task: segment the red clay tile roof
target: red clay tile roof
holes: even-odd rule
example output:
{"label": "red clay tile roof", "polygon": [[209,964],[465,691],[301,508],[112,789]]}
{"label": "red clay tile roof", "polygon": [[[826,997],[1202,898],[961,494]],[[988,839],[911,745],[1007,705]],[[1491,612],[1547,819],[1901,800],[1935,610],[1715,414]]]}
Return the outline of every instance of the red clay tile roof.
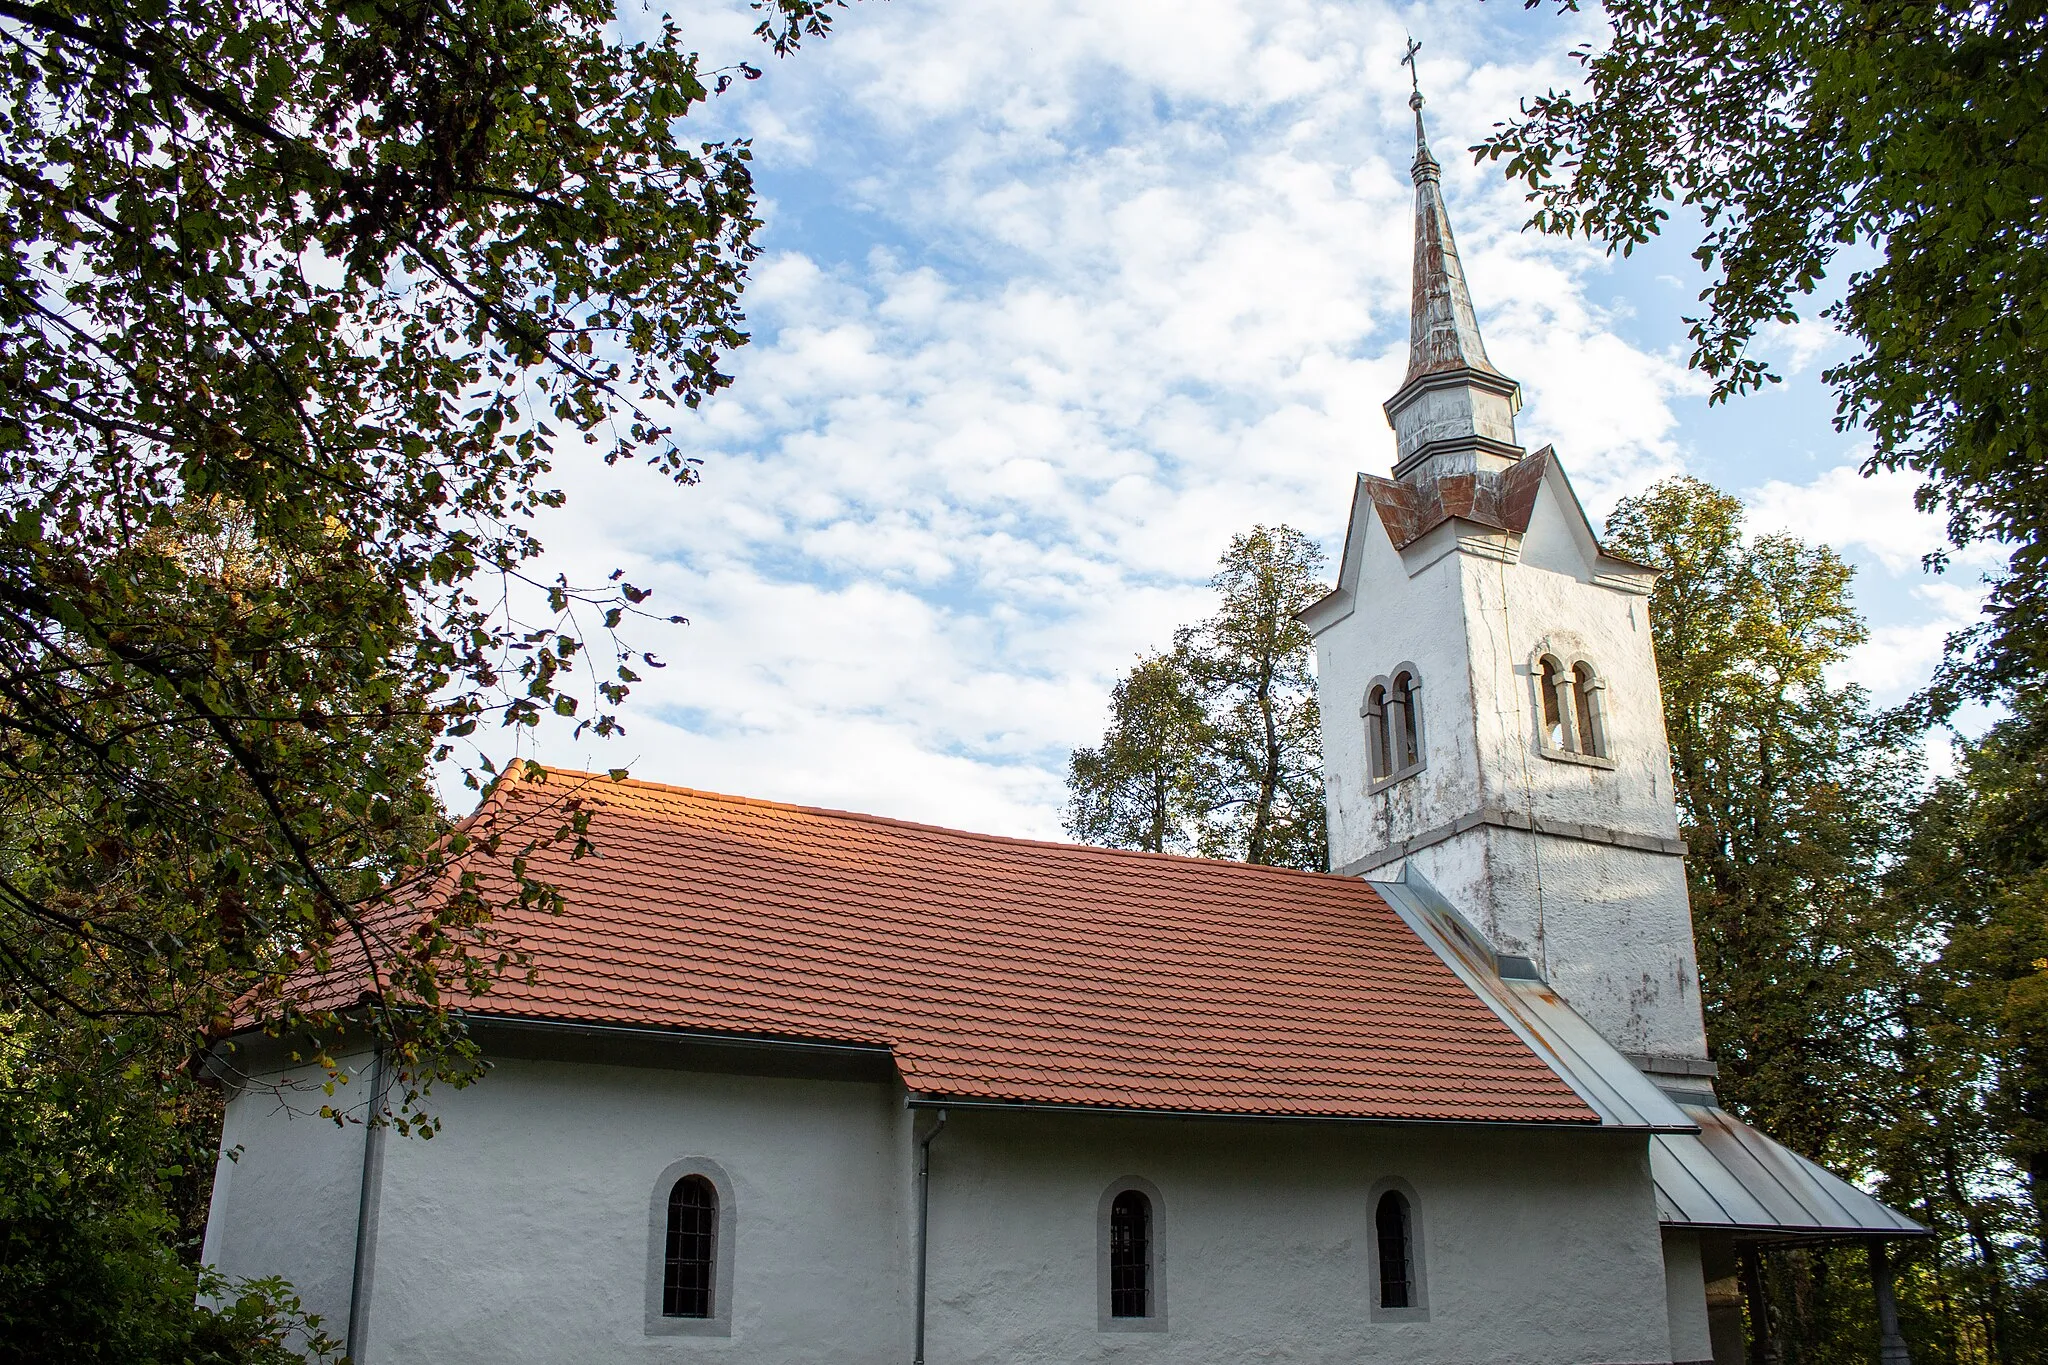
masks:
{"label": "red clay tile roof", "polygon": [[[534,810],[574,790],[589,811],[598,856],[571,862],[564,847],[535,855],[535,869],[565,892],[567,910],[499,917],[533,957],[538,982],[507,980],[464,1004],[482,1014],[888,1045],[910,1090],[947,1098],[1195,1111],[1422,1120],[1594,1123],[1598,1117],[1359,880],[1323,874],[991,836],[554,770],[546,784],[504,781],[486,803]],[[314,993],[341,1005],[355,988],[331,978]],[[479,859],[486,881],[505,875]]]}

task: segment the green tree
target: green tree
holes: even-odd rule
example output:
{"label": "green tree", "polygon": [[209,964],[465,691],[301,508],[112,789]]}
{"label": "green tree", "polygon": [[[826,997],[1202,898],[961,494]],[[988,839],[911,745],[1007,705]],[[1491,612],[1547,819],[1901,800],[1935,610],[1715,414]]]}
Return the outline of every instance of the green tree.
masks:
{"label": "green tree", "polygon": [[1197,769],[1210,733],[1207,718],[1192,683],[1189,660],[1179,652],[1146,656],[1112,689],[1110,725],[1098,747],[1076,749],[1069,760],[1067,831],[1082,842],[1159,852],[1192,852],[1199,817]]}
{"label": "green tree", "polygon": [[1296,614],[1323,594],[1321,551],[1293,527],[1259,527],[1232,540],[1211,582],[1222,598],[1213,616],[1177,630],[1172,651],[1146,657],[1113,689],[1111,726],[1099,746],[1077,750],[1069,761],[1067,830],[1083,841],[1315,869],[1326,867],[1327,847],[1320,760],[1320,732],[1310,639]]}
{"label": "green tree", "polygon": [[[758,227],[747,146],[691,139],[688,115],[752,66],[707,73],[665,19],[645,41],[622,41],[610,0],[370,0],[347,4],[0,0],[0,983],[0,1016],[12,1047],[5,1090],[0,1342],[34,1341],[23,1315],[47,1308],[47,1359],[197,1359],[188,1260],[212,1162],[212,1106],[193,1074],[194,1054],[251,1011],[319,1031],[373,1028],[404,1075],[401,1110],[437,1070],[462,1075],[468,1059],[440,999],[451,980],[480,989],[518,957],[488,933],[494,902],[469,880],[440,877],[474,839],[521,847],[582,833],[572,792],[539,828],[481,831],[451,824],[427,776],[443,760],[480,786],[519,754],[524,731],[551,715],[603,735],[650,659],[619,637],[648,594],[619,579],[588,587],[536,577],[537,518],[561,502],[554,461],[642,459],[684,484],[696,466],[669,436],[670,418],[727,385],[721,356],[745,341],[739,302]],[[373,966],[371,1007],[350,1019],[294,1018],[279,993],[288,972],[342,952]],[[762,35],[781,54],[828,29],[834,0],[760,0]],[[93,1283],[157,1287],[95,1308]],[[524,876],[512,896],[548,904],[551,888]]]}
{"label": "green tree", "polygon": [[301,1359],[299,1347],[330,1355],[336,1346],[321,1323],[304,1315],[289,1287],[277,1280],[231,1285],[179,1254],[185,1235],[169,1186],[192,1173],[186,1163],[213,1160],[210,1144],[189,1142],[179,1115],[167,1107],[137,1104],[137,1079],[97,1064],[78,1045],[81,1039],[18,1017],[0,1016],[0,1361],[74,1361],[84,1365],[277,1365]]}
{"label": "green tree", "polygon": [[1866,469],[1907,467],[1928,476],[1923,499],[1946,509],[1955,545],[1986,541],[2010,548],[2010,570],[1995,587],[1981,649],[1942,678],[1935,700],[1950,705],[1961,691],[1993,692],[2048,669],[2048,312],[2048,77],[2048,27],[2038,0],[1824,0],[1792,5],[1779,0],[1615,0],[1603,6],[1611,40],[1576,52],[1588,82],[1584,93],[1549,91],[1473,150],[1529,185],[1541,231],[1584,234],[1625,253],[1663,231],[1674,206],[1699,212],[1706,231],[1696,255],[1710,277],[1691,327],[1694,365],[1714,377],[1717,400],[1775,379],[1751,348],[1760,328],[1794,319],[1851,252],[1839,299],[1821,310],[1861,348],[1824,375],[1838,396],[1838,424],[1865,428],[1875,445]]}
{"label": "green tree", "polygon": [[1857,1026],[1869,954],[1886,952],[1882,920],[1865,914],[1918,783],[1915,748],[1875,718],[1860,688],[1833,684],[1827,675],[1866,634],[1848,594],[1852,571],[1832,550],[1783,535],[1745,536],[1741,501],[1694,479],[1680,477],[1620,503],[1606,525],[1616,551],[1661,569],[1650,610],[1688,872],[1709,1038],[1722,1067],[1722,1095],[1778,1138],[1818,1159],[1855,1110],[1849,1102],[1864,1066],[1866,1033]]}
{"label": "green tree", "polygon": [[1882,1175],[1886,1195],[1935,1231],[1938,1239],[1916,1269],[1924,1340],[1950,1359],[2030,1360],[2048,1341],[2048,1303],[2042,1302],[2038,1271],[2040,1185],[2036,1143],[2024,1114],[2040,1092],[2038,1019],[2028,1020],[2025,998],[2042,966],[2013,951],[2042,936],[2040,907],[2012,894],[2031,878],[2024,866],[1999,865],[2000,816],[2015,812],[2008,759],[2017,747],[2040,737],[2026,721],[2014,721],[1963,751],[1957,774],[1935,784],[1913,814],[1910,839],[1885,879],[1885,900],[1904,948],[1892,969],[1873,982],[1889,1027],[1881,1051],[1890,1064],[1868,1132],[1869,1165]]}
{"label": "green tree", "polygon": [[[610,0],[486,0],[458,7],[383,0],[348,5],[0,1],[0,712],[0,805],[9,844],[0,874],[0,1004],[113,1031],[195,1020],[216,1031],[244,991],[274,989],[291,958],[346,942],[378,964],[378,1027],[433,1036],[441,984],[503,965],[486,940],[490,905],[465,886],[416,932],[377,935],[376,908],[435,878],[462,845],[422,777],[431,760],[461,761],[479,785],[544,715],[611,733],[618,704],[650,660],[616,636],[647,594],[620,580],[590,590],[532,578],[536,515],[562,501],[549,472],[560,449],[608,463],[637,457],[688,483],[695,463],[668,438],[667,415],[723,388],[720,354],[744,342],[738,299],[758,226],[746,146],[690,142],[685,117],[734,74],[703,73],[669,21],[647,42],[620,42]],[[831,19],[818,0],[762,0],[764,36],[784,52]],[[200,548],[235,543],[249,550],[239,565]]]}
{"label": "green tree", "polygon": [[2010,713],[1979,739],[1959,746],[1957,774],[1937,785],[1917,813],[1909,854],[1893,875],[1895,897],[1919,914],[1923,932],[1940,945],[1925,982],[1936,1026],[1957,1030],[1946,1042],[1964,1047],[1982,1066],[1984,1117],[1997,1137],[1998,1154],[2022,1175],[2031,1208],[2031,1235],[2037,1246],[2048,1246],[2048,698],[2023,693]]}
{"label": "green tree", "polygon": [[[1694,479],[1680,477],[1620,503],[1607,523],[1608,544],[1618,552],[1661,569],[1650,612],[1683,838],[1705,1013],[1723,1101],[1793,1149],[1855,1176],[1872,1170],[1871,1127],[1889,1117],[1897,1096],[1882,985],[1896,975],[1911,936],[1882,903],[1880,889],[1921,782],[1913,737],[1873,713],[1862,690],[1829,679],[1866,632],[1850,598],[1851,569],[1832,550],[1785,535],[1747,535],[1741,501]],[[1868,1286],[1857,1258],[1804,1252],[1778,1257],[1773,1273],[1785,1348],[1797,1361],[1860,1359],[1867,1348]]]}

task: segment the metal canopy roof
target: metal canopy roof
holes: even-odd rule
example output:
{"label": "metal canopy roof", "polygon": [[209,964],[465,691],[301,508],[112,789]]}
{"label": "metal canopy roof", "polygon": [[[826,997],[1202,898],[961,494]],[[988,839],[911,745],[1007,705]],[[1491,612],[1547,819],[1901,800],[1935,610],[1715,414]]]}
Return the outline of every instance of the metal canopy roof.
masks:
{"label": "metal canopy roof", "polygon": [[1842,1179],[1779,1144],[1715,1106],[1686,1104],[1682,1108],[1700,1126],[1698,1136],[1658,1135],[1651,1140],[1651,1167],[1661,1219],[1666,1224],[1805,1237],[1901,1237],[1927,1235],[1928,1230]]}
{"label": "metal canopy roof", "polygon": [[1672,1097],[1658,1087],[1539,977],[1527,959],[1504,956],[1418,873],[1405,869],[1399,881],[1372,883],[1383,898],[1432,950],[1601,1116],[1602,1126],[1650,1130],[1651,1169],[1662,1224],[1797,1239],[1926,1236],[1927,1229],[1710,1103]]}

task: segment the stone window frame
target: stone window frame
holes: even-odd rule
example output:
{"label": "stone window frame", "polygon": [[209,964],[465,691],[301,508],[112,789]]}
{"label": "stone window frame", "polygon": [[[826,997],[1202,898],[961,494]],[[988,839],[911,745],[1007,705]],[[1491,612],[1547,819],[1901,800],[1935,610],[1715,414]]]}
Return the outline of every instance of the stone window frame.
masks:
{"label": "stone window frame", "polygon": [[[732,1181],[721,1164],[709,1157],[691,1156],[668,1163],[654,1183],[649,1207],[645,1310],[645,1336],[731,1337],[737,1214]],[[716,1194],[718,1205],[712,1288],[712,1314],[707,1317],[673,1317],[662,1314],[665,1279],[667,1226],[670,1194],[678,1182],[693,1175],[707,1182]]]}
{"label": "stone window frame", "polygon": [[[1598,669],[1584,653],[1559,649],[1546,640],[1532,652],[1529,667],[1533,695],[1536,742],[1539,753],[1548,759],[1606,770],[1614,769],[1605,693],[1606,682]],[[1556,710],[1563,744],[1553,743],[1547,712]],[[1571,685],[1569,699],[1559,695],[1557,684]],[[1587,726],[1591,729],[1590,738],[1579,733]],[[1554,675],[1556,684],[1547,681]]]}
{"label": "stone window frame", "polygon": [[[1404,1178],[1395,1176],[1381,1179],[1370,1188],[1366,1204],[1368,1268],[1367,1288],[1370,1318],[1373,1322],[1413,1322],[1430,1320],[1425,1229],[1423,1203],[1412,1184]],[[1399,1194],[1407,1205],[1411,1295],[1410,1307],[1390,1308],[1381,1306],[1381,1267],[1377,1215],[1381,1200],[1389,1193]]]}
{"label": "stone window frame", "polygon": [[[1421,701],[1423,682],[1420,669],[1411,661],[1404,661],[1368,683],[1359,713],[1364,722],[1369,794],[1377,793],[1421,771],[1427,766],[1427,740]],[[1397,699],[1397,687],[1405,677],[1407,684],[1405,703]]]}
{"label": "stone window frame", "polygon": [[[1165,1203],[1156,1185],[1140,1176],[1128,1175],[1110,1183],[1099,1200],[1096,1228],[1098,1275],[1098,1330],[1102,1332],[1168,1332],[1168,1316],[1165,1235],[1166,1226]],[[1119,1195],[1132,1191],[1142,1194],[1150,1203],[1149,1314],[1143,1318],[1114,1317],[1111,1312],[1110,1233],[1112,1207]]]}

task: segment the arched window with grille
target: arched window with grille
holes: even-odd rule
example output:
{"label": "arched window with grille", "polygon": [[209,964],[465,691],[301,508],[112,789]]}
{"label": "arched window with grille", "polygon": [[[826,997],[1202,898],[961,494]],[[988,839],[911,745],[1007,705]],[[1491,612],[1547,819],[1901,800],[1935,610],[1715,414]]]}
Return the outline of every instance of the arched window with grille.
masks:
{"label": "arched window with grille", "polygon": [[1379,1261],[1379,1303],[1382,1308],[1406,1309],[1413,1306],[1413,1269],[1410,1207],[1405,1196],[1398,1191],[1390,1190],[1381,1195],[1375,1216]]}
{"label": "arched window with grille", "polygon": [[717,1193],[709,1181],[700,1175],[687,1175],[675,1183],[669,1196],[664,1267],[663,1316],[703,1319],[713,1317],[718,1211]]}
{"label": "arched window with grille", "polygon": [[1105,1331],[1166,1331],[1165,1302],[1159,1248],[1161,1243],[1160,1206],[1157,1188],[1140,1178],[1129,1177],[1114,1183],[1104,1194],[1101,1209],[1101,1275],[1100,1328]]}
{"label": "arched window with grille", "polygon": [[1423,1246],[1414,1190],[1404,1181],[1392,1178],[1377,1185],[1371,1194],[1371,1316],[1377,1320],[1397,1321],[1425,1319],[1428,1315],[1423,1269]]}
{"label": "arched window with grille", "polygon": [[703,1156],[674,1161],[658,1176],[649,1206],[646,1329],[648,1335],[730,1336],[735,1216],[731,1183],[719,1163]]}
{"label": "arched window with grille", "polygon": [[1151,1223],[1150,1202],[1140,1190],[1125,1190],[1113,1200],[1110,1224],[1111,1315],[1117,1318],[1140,1319],[1150,1317]]}

